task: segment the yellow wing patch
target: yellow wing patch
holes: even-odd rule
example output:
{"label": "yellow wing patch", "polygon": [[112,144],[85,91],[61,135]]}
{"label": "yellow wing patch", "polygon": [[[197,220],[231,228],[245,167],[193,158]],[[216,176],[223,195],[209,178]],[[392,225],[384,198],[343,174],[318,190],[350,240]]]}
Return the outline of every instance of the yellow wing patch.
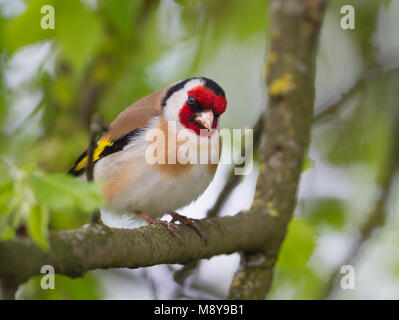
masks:
{"label": "yellow wing patch", "polygon": [[[108,146],[111,146],[115,143],[108,138],[103,138],[103,139],[97,142],[97,145],[95,151],[94,149],[93,158],[93,162],[94,162],[100,159],[100,156],[104,149]],[[84,168],[85,167],[88,160],[88,156],[86,155],[85,157],[80,160],[74,169],[76,171],[78,171]]]}

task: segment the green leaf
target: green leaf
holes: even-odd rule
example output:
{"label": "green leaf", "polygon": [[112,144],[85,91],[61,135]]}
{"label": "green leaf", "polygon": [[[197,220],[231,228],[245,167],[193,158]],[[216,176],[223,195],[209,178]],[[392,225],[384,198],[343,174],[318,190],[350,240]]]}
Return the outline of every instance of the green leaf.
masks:
{"label": "green leaf", "polygon": [[381,74],[380,76],[372,77],[360,85],[356,95],[352,101],[343,106],[342,112],[348,109],[352,102],[351,110],[342,120],[343,114],[324,126],[318,135],[314,139],[315,143],[324,156],[333,164],[339,166],[352,166],[358,163],[370,165],[379,168],[388,150],[391,137],[394,109],[395,111],[397,100],[397,78],[388,74]]}
{"label": "green leaf", "polygon": [[313,160],[309,157],[305,157],[304,162],[303,160],[302,172],[304,172],[308,170],[309,169],[313,168],[314,166]]}
{"label": "green leaf", "polygon": [[292,299],[296,300],[307,299],[318,299],[321,295],[322,291],[325,287],[325,283],[326,279],[308,266],[297,269],[291,269],[289,270],[280,268],[276,268],[271,290],[267,298],[270,299]]}
{"label": "green leaf", "polygon": [[103,204],[103,199],[100,192],[101,190],[101,185],[97,183],[89,183],[64,174],[45,175],[43,174],[36,173],[31,175],[31,179],[32,187],[40,203],[42,203],[54,210],[70,210],[79,209],[84,212],[90,212],[97,208]]}
{"label": "green leaf", "polygon": [[13,229],[11,225],[12,219],[13,200],[14,192],[14,182],[11,176],[9,169],[4,162],[0,161],[0,240],[4,240],[12,238],[14,236]]}
{"label": "green leaf", "polygon": [[55,288],[52,290],[42,290],[40,282],[41,284],[42,275],[31,278],[30,280],[20,287],[21,293],[21,299],[28,300],[32,299],[41,300],[94,300],[101,299],[104,295],[102,286],[98,276],[89,271],[81,278],[72,279],[66,276],[55,274]]}
{"label": "green leaf", "polygon": [[142,0],[130,1],[101,0],[100,1],[103,11],[110,24],[117,32],[122,38],[128,39],[134,36],[133,29],[133,25],[143,1]]}
{"label": "green leaf", "polygon": [[49,250],[48,235],[48,231],[47,227],[49,219],[49,214],[47,209],[43,206],[36,204],[31,207],[27,222],[28,232],[30,236],[42,249],[47,251]]}
{"label": "green leaf", "polygon": [[[12,53],[21,47],[38,41],[55,37],[56,43],[60,45],[61,49],[60,55],[69,62],[78,70],[82,68],[101,43],[102,39],[102,28],[98,16],[91,10],[86,7],[78,0],[59,1],[43,0],[32,0],[24,13],[11,20],[6,27],[5,34],[6,44]],[[41,28],[41,20],[44,16],[40,10],[43,5],[53,5],[55,14],[55,29],[47,29],[45,30]]]}
{"label": "green leaf", "polygon": [[11,205],[12,200],[13,196],[13,187],[12,183],[9,184],[0,186],[0,240],[4,240],[4,237],[9,238],[10,233],[9,228],[13,229],[12,228],[10,215],[12,214]]}
{"label": "green leaf", "polygon": [[[1,159],[0,160],[0,183],[1,187],[0,188],[4,188],[3,186],[11,182],[12,180],[10,169],[5,162]],[[3,189],[0,189],[0,193],[1,191]]]}
{"label": "green leaf", "polygon": [[41,20],[44,15],[40,11],[42,6],[47,5],[54,5],[54,0],[30,0],[26,9],[22,14],[10,20],[6,23],[4,33],[5,43],[11,54],[23,46],[34,43],[41,40],[48,39],[54,36],[54,30],[49,29],[45,30],[41,28]]}
{"label": "green leaf", "polygon": [[98,16],[91,10],[87,8],[79,0],[70,0],[66,1],[57,2],[56,12],[55,29],[55,35],[57,42],[61,47],[61,56],[73,65],[73,67],[78,71],[87,63],[89,59],[95,52],[101,43],[102,39],[102,28]]}
{"label": "green leaf", "polygon": [[278,263],[278,267],[286,269],[295,269],[300,268],[306,265],[312,253],[315,246],[315,241],[316,235],[314,230],[311,224],[305,220],[299,219],[294,219],[289,225],[287,234],[281,249],[279,256]]}
{"label": "green leaf", "polygon": [[330,227],[334,229],[341,229],[345,225],[346,217],[346,206],[345,202],[340,199],[336,198],[321,198],[315,199],[305,200],[301,202],[301,213],[311,222],[317,225],[325,225]]}
{"label": "green leaf", "polygon": [[4,241],[12,239],[15,237],[15,233],[14,229],[11,226],[7,225],[3,228],[3,230],[0,229],[0,241]]}
{"label": "green leaf", "polygon": [[381,9],[388,7],[391,1],[389,0],[369,0],[365,1],[351,0],[335,0],[330,2],[327,12],[336,15],[337,23],[337,31],[342,33],[342,36],[347,31],[339,28],[339,22],[343,15],[339,12],[343,5],[352,5],[355,10],[355,28],[352,33],[354,42],[358,42],[365,65],[374,63],[376,47],[373,37],[374,37],[376,29],[378,25],[378,21],[381,16]]}

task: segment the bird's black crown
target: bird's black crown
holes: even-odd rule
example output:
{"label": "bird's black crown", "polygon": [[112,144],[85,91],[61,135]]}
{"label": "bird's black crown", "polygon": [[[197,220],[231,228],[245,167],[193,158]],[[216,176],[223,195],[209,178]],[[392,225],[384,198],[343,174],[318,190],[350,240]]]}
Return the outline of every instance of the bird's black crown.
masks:
{"label": "bird's black crown", "polygon": [[188,81],[196,79],[202,79],[204,82],[204,86],[209,89],[213,90],[216,95],[225,97],[225,93],[223,89],[214,81],[208,78],[204,77],[193,77],[181,81],[169,88],[164,97],[161,104],[163,108],[166,105],[166,101],[170,98],[172,94],[179,90],[183,88]]}

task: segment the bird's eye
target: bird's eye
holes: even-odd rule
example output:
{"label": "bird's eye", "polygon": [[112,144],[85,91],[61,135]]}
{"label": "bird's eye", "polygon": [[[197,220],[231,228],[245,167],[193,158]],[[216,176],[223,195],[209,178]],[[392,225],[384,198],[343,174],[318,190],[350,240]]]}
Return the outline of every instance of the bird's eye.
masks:
{"label": "bird's eye", "polygon": [[195,96],[190,95],[187,100],[187,103],[191,106],[195,105],[196,101],[197,100],[193,97]]}

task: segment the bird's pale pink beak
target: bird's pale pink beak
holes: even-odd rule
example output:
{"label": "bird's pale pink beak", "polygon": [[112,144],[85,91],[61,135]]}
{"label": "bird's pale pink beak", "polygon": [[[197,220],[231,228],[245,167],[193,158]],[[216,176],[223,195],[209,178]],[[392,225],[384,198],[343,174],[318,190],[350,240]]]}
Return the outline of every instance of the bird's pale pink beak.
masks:
{"label": "bird's pale pink beak", "polygon": [[194,121],[201,126],[206,129],[211,130],[213,125],[214,115],[212,111],[213,110],[207,110],[201,111],[196,113],[194,117]]}

